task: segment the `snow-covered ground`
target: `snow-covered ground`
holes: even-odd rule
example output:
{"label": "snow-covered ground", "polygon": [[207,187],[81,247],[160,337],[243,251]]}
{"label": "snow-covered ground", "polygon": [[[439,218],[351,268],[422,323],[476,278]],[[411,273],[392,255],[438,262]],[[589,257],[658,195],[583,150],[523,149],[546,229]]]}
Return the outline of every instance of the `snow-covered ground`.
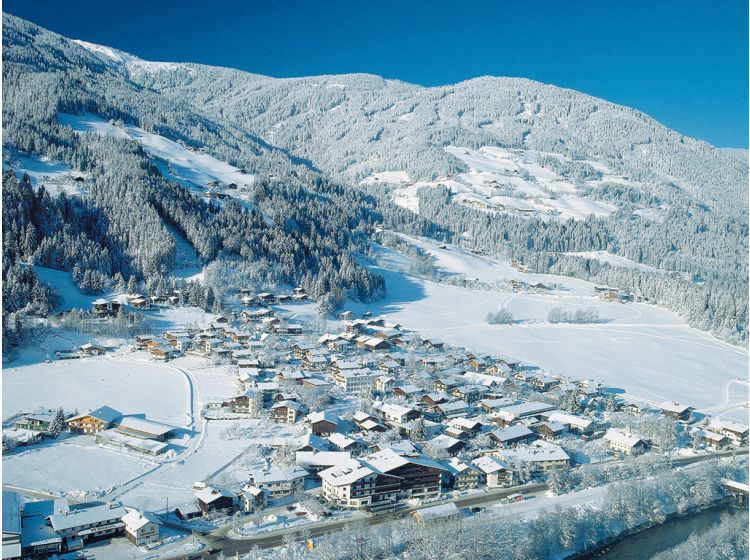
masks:
{"label": "snow-covered ground", "polygon": [[203,190],[214,180],[224,185],[235,183],[239,189],[251,185],[254,179],[253,175],[243,173],[238,169],[210,155],[189,149],[178,143],[156,134],[150,133],[138,127],[127,124],[115,125],[93,115],[73,115],[61,113],[57,117],[61,124],[69,126],[76,132],[91,132],[101,135],[138,141],[154,160],[155,164],[165,177],[174,180],[191,189]]}
{"label": "snow-covered ground", "polygon": [[[507,355],[552,372],[570,376],[596,379],[625,390],[635,398],[655,403],[670,399],[702,409],[719,408],[727,418],[747,419],[747,394],[733,390],[727,399],[724,392],[725,384],[737,378],[747,380],[748,351],[725,343],[705,333],[689,327],[675,314],[652,305],[607,303],[591,295],[594,284],[565,277],[521,273],[501,261],[463,253],[454,248],[439,249],[436,243],[422,240],[418,243],[436,257],[436,264],[445,272],[469,275],[489,283],[509,278],[518,278],[528,282],[555,282],[570,291],[557,290],[546,293],[515,293],[504,291],[485,291],[442,284],[410,277],[403,270],[409,259],[388,249],[381,249],[381,266],[372,267],[385,276],[387,283],[387,299],[372,305],[352,304],[355,312],[370,309],[425,335],[438,337],[450,343],[493,355]],[[546,319],[550,309],[560,307],[568,310],[595,305],[603,322],[591,325],[549,324]],[[488,325],[486,314],[501,307],[509,309],[519,323],[511,325]]]}
{"label": "snow-covered ground", "polygon": [[75,181],[75,177],[86,177],[85,173],[75,171],[64,163],[52,162],[37,156],[22,154],[9,148],[3,147],[3,167],[9,167],[13,169],[19,179],[26,173],[35,187],[43,185],[53,198],[63,192],[69,195],[81,194],[80,184]]}
{"label": "snow-covered ground", "polygon": [[615,211],[615,206],[579,195],[581,186],[597,186],[607,182],[611,183],[632,184],[622,177],[614,175],[601,163],[589,161],[585,162],[602,173],[601,178],[576,183],[537,163],[540,156],[554,157],[558,159],[564,156],[545,154],[531,150],[509,150],[497,147],[486,146],[476,150],[455,146],[448,146],[444,149],[468,166],[468,171],[451,178],[430,182],[409,183],[407,174],[395,172],[382,172],[369,177],[362,182],[373,183],[376,176],[379,181],[398,185],[393,192],[394,203],[418,213],[417,192],[419,188],[441,185],[450,188],[456,203],[467,204],[483,210],[503,212],[521,212],[561,220],[582,219],[589,215],[606,216]]}
{"label": "snow-covered ground", "polygon": [[114,487],[143,474],[156,466],[156,463],[143,457],[123,453],[94,445],[91,437],[79,436],[62,442],[3,456],[3,484],[59,495],[69,495],[74,498],[84,498],[103,495]]}
{"label": "snow-covered ground", "polygon": [[3,413],[6,417],[13,414],[33,411],[41,407],[55,409],[62,406],[66,410],[72,411],[76,409],[81,412],[107,405],[125,414],[145,414],[149,419],[165,421],[179,426],[189,422],[190,390],[185,376],[172,366],[146,361],[144,353],[143,359],[119,357],[104,357],[42,363],[3,369]]}

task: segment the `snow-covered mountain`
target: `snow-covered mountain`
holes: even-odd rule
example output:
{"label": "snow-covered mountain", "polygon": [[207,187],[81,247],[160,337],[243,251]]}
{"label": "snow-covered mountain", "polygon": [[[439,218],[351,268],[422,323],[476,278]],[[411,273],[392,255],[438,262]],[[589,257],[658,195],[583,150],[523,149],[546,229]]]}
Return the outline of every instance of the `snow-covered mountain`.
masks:
{"label": "snow-covered mountain", "polygon": [[[671,130],[641,112],[574,91],[519,78],[482,77],[453,85],[429,88],[365,74],[278,79],[235,70],[188,63],[151,62],[105,46],[67,39],[12,16],[4,16],[4,142],[23,158],[38,157],[83,171],[94,164],[79,143],[94,142],[103,150],[126,145],[155,166],[158,178],[199,193],[210,174],[198,162],[211,157],[210,172],[221,169],[239,179],[246,210],[260,210],[262,227],[276,228],[280,237],[299,234],[304,243],[318,235],[330,235],[339,249],[361,247],[376,222],[415,234],[451,236],[474,249],[515,258],[539,270],[594,277],[602,261],[585,257],[603,251],[645,265],[638,269],[625,269],[607,279],[686,314],[693,324],[735,340],[746,339],[746,299],[747,271],[747,161]],[[238,255],[247,252],[235,238],[206,243],[204,231],[175,211],[166,218],[168,227],[176,225],[205,261],[217,258],[227,245]],[[313,208],[323,195],[341,212],[334,225],[325,203]],[[98,141],[74,127],[97,122]],[[356,232],[349,242],[337,239],[343,223]],[[161,201],[155,205],[154,223],[165,218]],[[169,266],[169,240],[158,258]],[[324,294],[331,286],[323,281],[314,292]],[[675,273],[649,275],[652,268]],[[100,193],[104,203],[114,190]],[[287,262],[288,278],[295,268]]]}

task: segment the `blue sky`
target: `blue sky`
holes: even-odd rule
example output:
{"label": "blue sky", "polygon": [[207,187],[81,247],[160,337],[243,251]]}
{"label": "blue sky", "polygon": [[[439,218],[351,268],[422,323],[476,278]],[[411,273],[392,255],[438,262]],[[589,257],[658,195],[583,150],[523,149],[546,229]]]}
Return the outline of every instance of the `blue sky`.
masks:
{"label": "blue sky", "polygon": [[257,73],[280,77],[353,72],[366,72],[426,85],[451,83],[482,75],[519,76],[572,88],[641,110],[682,133],[707,140],[717,146],[748,147],[748,0],[641,0],[452,1],[434,0],[421,2],[393,1],[255,1],[129,0],[121,2],[70,0],[5,0],[4,9],[64,35],[113,46],[151,60],[188,61],[239,68]]}

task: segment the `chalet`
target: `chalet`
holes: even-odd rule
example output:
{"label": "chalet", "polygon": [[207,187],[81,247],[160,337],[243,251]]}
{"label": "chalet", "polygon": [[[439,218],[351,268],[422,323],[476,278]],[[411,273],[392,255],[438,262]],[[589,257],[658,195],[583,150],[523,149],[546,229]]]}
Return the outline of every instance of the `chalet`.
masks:
{"label": "chalet", "polygon": [[101,299],[102,298],[92,301],[92,312],[96,315],[101,317],[108,316],[113,316],[117,315],[121,307],[119,302],[113,300]]}
{"label": "chalet", "polygon": [[410,421],[419,418],[420,415],[419,411],[413,408],[396,404],[386,403],[381,404],[376,402],[374,406],[377,408],[382,416],[384,422],[391,427],[397,428]]}
{"label": "chalet", "polygon": [[56,412],[52,411],[43,412],[25,415],[13,423],[16,428],[36,431],[41,432],[45,432],[49,431],[54,420]]}
{"label": "chalet", "polygon": [[341,422],[341,419],[336,415],[330,412],[324,411],[309,414],[306,418],[306,423],[308,423],[313,434],[321,436],[329,436],[334,433]]}
{"label": "chalet", "polygon": [[194,493],[199,506],[204,516],[208,515],[212,513],[221,511],[228,512],[234,509],[236,502],[236,497],[231,493],[227,491],[208,486]]}
{"label": "chalet", "polygon": [[425,338],[422,342],[425,347],[433,349],[442,349],[444,346],[444,341],[438,338]]}
{"label": "chalet", "polygon": [[694,409],[690,406],[684,405],[669,401],[665,401],[657,407],[661,409],[663,415],[685,422],[689,420]]}
{"label": "chalet", "polygon": [[267,493],[262,489],[252,485],[247,485],[243,487],[240,497],[240,510],[246,513],[253,513],[264,508],[267,502]]}
{"label": "chalet", "polygon": [[377,337],[373,337],[368,339],[364,343],[364,347],[372,352],[377,351],[383,351],[387,350],[391,348],[391,344],[386,340]]}
{"label": "chalet", "polygon": [[428,408],[432,410],[436,410],[438,405],[448,402],[450,400],[450,396],[445,393],[427,393],[421,397],[420,401],[425,404]]}
{"label": "chalet", "polygon": [[275,302],[276,299],[273,293],[264,292],[256,295],[259,302],[266,303],[271,303]]}
{"label": "chalet", "polygon": [[495,442],[498,447],[505,448],[514,447],[519,444],[528,443],[534,439],[534,434],[528,427],[518,424],[490,432],[490,438]]}
{"label": "chalet", "polygon": [[570,464],[570,458],[562,448],[556,445],[543,441],[539,440],[528,446],[520,446],[514,449],[500,449],[495,454],[512,464],[519,462],[527,465],[532,472],[542,472],[546,473],[556,470],[568,468]]}
{"label": "chalet", "polygon": [[232,398],[228,401],[222,403],[223,407],[228,408],[231,412],[247,414],[257,414],[263,406],[263,395],[258,391],[253,388],[249,389],[243,394]]}
{"label": "chalet", "polygon": [[171,346],[179,353],[185,353],[191,348],[193,343],[191,339],[187,337],[179,337],[171,340],[170,341]]}
{"label": "chalet", "polygon": [[474,385],[465,385],[463,386],[456,387],[451,391],[451,395],[468,403],[478,402],[485,394],[487,390],[486,387]]}
{"label": "chalet", "polygon": [[333,386],[329,382],[313,377],[303,379],[302,384],[303,388],[313,390],[324,391],[329,389]]}
{"label": "chalet", "polygon": [[748,434],[749,430],[747,426],[741,423],[718,419],[714,419],[709,426],[710,430],[728,437],[732,444],[738,447],[747,445],[748,441]]}
{"label": "chalet", "polygon": [[567,432],[566,426],[560,423],[546,421],[548,422],[540,422],[531,426],[537,436],[541,439],[547,441],[555,441],[563,437]]}
{"label": "chalet", "polygon": [[394,396],[402,399],[409,400],[420,397],[425,392],[420,388],[411,384],[404,384],[406,385],[395,386],[392,391]]}
{"label": "chalet", "polygon": [[156,345],[149,348],[150,355],[158,360],[169,360],[179,354],[179,353],[175,348],[168,344],[163,344],[159,345]]}
{"label": "chalet", "polygon": [[616,452],[628,455],[633,455],[640,454],[646,451],[647,447],[647,442],[639,437],[621,430],[609,428],[602,438],[607,442],[610,449]]}
{"label": "chalet", "polygon": [[250,483],[262,489],[266,490],[271,497],[278,497],[293,494],[304,489],[304,481],[309,475],[308,471],[300,467],[296,466],[294,467],[273,469],[264,471],[256,471],[250,474]]}
{"label": "chalet", "polygon": [[280,372],[277,376],[280,381],[289,382],[299,385],[302,385],[303,380],[309,376],[303,371],[299,370],[288,370]]}
{"label": "chalet", "polygon": [[355,319],[355,314],[351,311],[346,311],[340,313],[339,318],[343,321],[350,321],[354,319]]}
{"label": "chalet", "polygon": [[479,401],[479,405],[484,412],[490,413],[497,412],[506,407],[511,406],[517,404],[517,401],[512,399],[502,398],[488,398]]}
{"label": "chalet", "polygon": [[339,433],[331,433],[327,438],[327,439],[335,450],[349,452],[353,456],[357,456],[365,452],[369,449],[369,444],[363,440],[355,438]]}
{"label": "chalet", "polygon": [[396,380],[394,377],[387,375],[381,375],[376,378],[374,382],[374,386],[375,390],[381,393],[386,393],[390,392],[393,388],[395,384]]}
{"label": "chalet", "polygon": [[559,380],[549,377],[544,376],[540,377],[536,377],[531,383],[531,384],[536,390],[541,392],[545,392],[550,390],[559,384]]}
{"label": "chalet", "polygon": [[104,347],[92,344],[93,343],[86,343],[79,347],[79,353],[83,356],[95,356],[102,355],[107,352]]}
{"label": "chalet", "polygon": [[154,340],[155,337],[151,335],[137,335],[134,339],[135,344],[136,348],[141,349],[147,347],[148,343]]}
{"label": "chalet", "polygon": [[388,373],[393,373],[397,371],[402,367],[399,362],[391,358],[392,359],[387,359],[380,363],[378,367],[381,371]]}
{"label": "chalet", "polygon": [[129,540],[136,546],[143,546],[159,540],[159,529],[161,522],[159,519],[147,512],[141,513],[136,510],[131,510],[121,518],[124,524],[125,536]]}
{"label": "chalet", "polygon": [[478,420],[471,418],[457,417],[451,419],[448,423],[450,427],[458,428],[462,430],[471,434],[476,434],[481,432],[483,424]]}
{"label": "chalet", "polygon": [[120,412],[107,406],[104,406],[84,414],[80,414],[67,419],[66,423],[71,433],[78,434],[94,434],[110,428],[117,419],[121,416]]}
{"label": "chalet", "polygon": [[313,371],[325,371],[328,365],[328,361],[324,356],[320,355],[308,355],[304,357],[303,364],[306,369]]}
{"label": "chalet", "polygon": [[434,387],[437,392],[446,393],[450,393],[453,389],[462,385],[466,382],[460,378],[443,378],[435,381],[434,383]]}
{"label": "chalet", "polygon": [[589,436],[593,434],[598,427],[597,423],[594,420],[571,414],[559,411],[555,411],[547,416],[548,421],[561,424],[567,427],[570,432],[584,436]]}
{"label": "chalet", "polygon": [[465,442],[459,439],[454,438],[444,434],[441,434],[431,439],[426,442],[430,449],[441,454],[444,454],[450,457],[454,457],[461,453],[467,446]]}
{"label": "chalet", "polygon": [[450,488],[461,491],[478,488],[482,479],[482,473],[473,465],[469,463],[465,463],[454,457],[446,465],[448,471],[447,484]]}
{"label": "chalet", "polygon": [[363,422],[368,421],[377,421],[377,417],[362,411],[356,411],[352,417],[352,421],[359,427]]}
{"label": "chalet", "polygon": [[646,413],[650,410],[650,406],[644,403],[640,402],[631,402],[625,404],[621,407],[621,411],[640,415]]}
{"label": "chalet", "polygon": [[146,309],[150,308],[150,302],[146,298],[140,297],[138,298],[134,298],[128,301],[131,306],[137,309]]}
{"label": "chalet", "polygon": [[497,458],[489,455],[485,455],[477,458],[471,462],[471,466],[479,472],[480,481],[487,485],[488,488],[502,488],[512,486],[514,477],[512,469],[508,465],[508,464]]}
{"label": "chalet", "polygon": [[342,338],[337,339],[326,343],[329,350],[339,353],[342,353],[347,351],[351,345],[351,342]]}
{"label": "chalet", "polygon": [[446,402],[436,406],[436,412],[444,418],[448,419],[466,415],[470,410],[470,405],[466,402],[462,400],[455,400],[457,401]]}
{"label": "chalet", "polygon": [[292,424],[296,422],[300,416],[306,412],[306,407],[302,404],[298,402],[289,400],[285,400],[274,404],[271,408],[271,418],[275,421],[283,423]]}
{"label": "chalet", "polygon": [[724,449],[730,445],[730,439],[725,435],[707,429],[700,431],[700,439],[705,445],[714,449]]}
{"label": "chalet", "polygon": [[332,450],[328,440],[310,433],[308,433],[296,440],[294,447],[294,451],[317,451],[319,452]]}

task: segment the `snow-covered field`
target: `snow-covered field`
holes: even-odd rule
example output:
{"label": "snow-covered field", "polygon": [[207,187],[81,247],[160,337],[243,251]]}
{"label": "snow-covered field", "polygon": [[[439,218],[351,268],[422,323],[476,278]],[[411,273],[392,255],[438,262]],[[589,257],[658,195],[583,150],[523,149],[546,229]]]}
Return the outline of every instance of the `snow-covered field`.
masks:
{"label": "snow-covered field", "polygon": [[[439,337],[450,343],[493,355],[507,355],[552,372],[576,377],[597,379],[624,390],[634,397],[655,403],[670,399],[702,409],[721,408],[720,413],[729,418],[746,419],[747,392],[732,391],[727,398],[723,387],[736,378],[747,380],[748,352],[744,349],[732,346],[690,327],[676,314],[651,305],[608,303],[592,296],[593,283],[565,277],[521,273],[501,261],[463,253],[454,248],[439,249],[434,242],[422,240],[418,243],[436,257],[436,263],[443,271],[472,276],[489,283],[516,277],[529,282],[556,282],[570,291],[559,290],[546,293],[515,293],[504,291],[485,291],[459,287],[413,278],[404,273],[405,257],[385,249],[381,249],[381,267],[375,267],[387,280],[387,300],[368,306],[354,304],[353,309],[361,312],[368,308],[427,336]],[[550,324],[546,320],[550,308],[561,307],[567,310],[595,305],[603,322],[590,325]],[[511,325],[488,325],[486,314],[504,306],[508,308],[519,323]]]}
{"label": "snow-covered field", "polygon": [[3,457],[3,484],[55,494],[84,497],[84,493],[94,493],[98,496],[108,492],[114,487],[145,473],[157,464],[147,459],[92,445],[92,438],[85,436],[80,436],[62,443],[36,448]]}
{"label": "snow-covered field", "polygon": [[22,154],[9,148],[3,147],[4,155],[3,168],[12,166],[19,180],[26,173],[29,177],[32,184],[36,187],[43,185],[49,194],[54,197],[63,192],[69,195],[75,195],[81,192],[80,186],[73,178],[78,177],[86,177],[85,173],[75,171],[65,164],[46,160],[38,156]]}
{"label": "snow-covered field", "polygon": [[191,396],[186,377],[173,367],[141,360],[104,356],[106,357],[42,363],[3,369],[3,413],[6,417],[13,414],[32,411],[41,407],[54,409],[61,406],[68,411],[93,409],[106,405],[126,414],[145,414],[148,418],[181,425],[190,421],[189,413]]}

